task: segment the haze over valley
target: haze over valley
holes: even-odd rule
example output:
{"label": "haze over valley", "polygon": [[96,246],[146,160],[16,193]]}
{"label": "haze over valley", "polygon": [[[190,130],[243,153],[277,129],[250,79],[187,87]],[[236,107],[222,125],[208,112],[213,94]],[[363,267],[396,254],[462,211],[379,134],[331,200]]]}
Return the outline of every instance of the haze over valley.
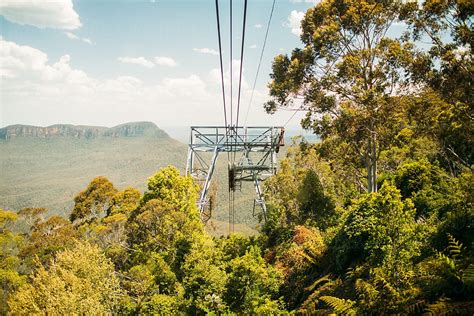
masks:
{"label": "haze over valley", "polygon": [[[119,125],[111,128],[94,126],[80,126],[61,124],[44,127],[21,125],[14,125],[0,128],[0,208],[18,211],[27,207],[46,207],[49,211],[49,215],[58,214],[68,217],[74,204],[74,198],[96,176],[106,176],[119,190],[131,186],[143,192],[146,188],[147,179],[162,167],[173,165],[179,168],[184,175],[187,152],[187,145],[170,137],[167,132],[150,122],[133,122]],[[227,200],[226,163],[219,160],[216,179],[218,183],[218,205],[208,226],[209,231],[218,234],[227,234],[228,205]],[[236,230],[248,234],[254,234],[258,221],[252,214],[254,194],[252,184],[244,186],[236,196],[236,207],[240,210],[236,216]],[[187,128],[178,128],[183,134]]]}

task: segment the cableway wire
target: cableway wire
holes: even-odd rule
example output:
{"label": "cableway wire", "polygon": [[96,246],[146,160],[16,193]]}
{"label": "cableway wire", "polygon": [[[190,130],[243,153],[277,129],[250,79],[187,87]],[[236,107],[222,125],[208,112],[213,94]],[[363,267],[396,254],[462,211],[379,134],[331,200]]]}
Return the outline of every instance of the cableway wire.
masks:
{"label": "cableway wire", "polygon": [[232,126],[233,122],[233,2],[234,1],[230,0],[230,26],[229,24],[230,32],[230,123]]}
{"label": "cableway wire", "polygon": [[257,69],[254,81],[250,99],[247,109],[246,115],[245,117],[244,124],[242,125],[246,126],[247,121],[252,102],[255,90],[262,61],[265,49],[269,31],[270,26],[273,14],[276,1],[277,0],[273,0],[272,6],[269,18],[267,24],[267,26],[263,44]]}
{"label": "cableway wire", "polygon": [[[244,58],[245,36],[246,24],[247,8],[248,0],[245,0],[244,3],[243,24],[242,25],[242,37],[240,57],[240,65],[239,80],[237,100],[237,105],[235,131],[235,146],[237,146],[237,138],[239,122],[240,109],[241,93],[242,82],[243,66]],[[232,231],[234,231],[235,215],[235,201],[234,192],[232,192]],[[235,161],[235,157],[236,153],[234,151],[233,164]],[[235,186],[234,189],[235,191]]]}
{"label": "cableway wire", "polygon": [[240,103],[241,97],[241,92],[242,74],[243,70],[244,54],[245,34],[246,25],[247,5],[248,0],[244,0],[244,14],[243,19],[242,38],[241,49],[240,64],[239,85],[238,91],[237,112],[236,126],[238,126],[239,120]]}
{"label": "cableway wire", "polygon": [[285,128],[287,125],[294,117],[299,111],[301,111],[304,105],[303,103],[298,109],[294,110],[293,109],[294,113],[291,116],[286,122],[283,126]]}
{"label": "cableway wire", "polygon": [[[225,130],[226,138],[230,132],[228,130],[229,126],[227,118],[226,99],[225,91],[224,72],[222,52],[221,31],[220,27],[219,6],[219,0],[215,0],[216,15],[218,35],[219,55],[220,63],[221,79],[221,83],[223,103],[224,110]],[[233,230],[233,226],[231,227],[232,212],[231,207],[231,197],[233,200],[233,196],[229,187],[229,234]],[[232,116],[232,97],[230,101],[231,111]],[[231,95],[232,93],[232,77],[231,79]],[[229,154],[228,159],[230,160]],[[230,35],[232,36],[232,31]],[[230,41],[232,42],[232,37]],[[232,56],[231,61],[232,63]],[[232,13],[232,7],[231,10]],[[232,17],[231,20],[232,22]],[[231,45],[232,48],[232,43]]]}
{"label": "cableway wire", "polygon": [[227,114],[226,103],[225,92],[224,77],[223,62],[222,55],[221,34],[220,28],[219,9],[218,0],[215,0],[216,14],[217,21],[218,37],[219,50],[220,60],[221,80],[222,92],[223,101],[224,113],[225,124],[226,130],[228,125],[227,120]]}
{"label": "cableway wire", "polygon": [[[235,136],[235,132],[232,128],[233,122],[233,2],[234,1],[230,0],[230,13],[229,26],[230,32],[229,36],[230,40],[230,93],[230,128],[229,133],[231,133],[231,137]],[[231,188],[231,184],[229,181],[229,220],[228,218],[229,226],[229,235],[233,230],[233,225],[234,201],[233,188]],[[234,164],[234,159],[235,153],[232,152],[233,147],[232,137],[231,139],[230,146],[231,152],[228,156],[229,172],[229,177]]]}

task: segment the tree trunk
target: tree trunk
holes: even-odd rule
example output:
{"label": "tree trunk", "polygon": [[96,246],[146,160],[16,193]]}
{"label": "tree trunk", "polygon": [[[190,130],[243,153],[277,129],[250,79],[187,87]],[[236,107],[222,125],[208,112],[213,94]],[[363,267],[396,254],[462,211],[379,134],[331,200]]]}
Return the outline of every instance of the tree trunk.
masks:
{"label": "tree trunk", "polygon": [[367,178],[368,184],[367,189],[368,193],[377,192],[377,156],[376,137],[375,133],[372,132],[369,137],[368,144],[368,151],[366,159],[367,174]]}
{"label": "tree trunk", "polygon": [[371,192],[377,192],[378,188],[377,187],[377,146],[377,136],[374,132],[373,135],[373,149],[372,153],[373,171],[373,178],[372,183],[373,181],[373,191]]}

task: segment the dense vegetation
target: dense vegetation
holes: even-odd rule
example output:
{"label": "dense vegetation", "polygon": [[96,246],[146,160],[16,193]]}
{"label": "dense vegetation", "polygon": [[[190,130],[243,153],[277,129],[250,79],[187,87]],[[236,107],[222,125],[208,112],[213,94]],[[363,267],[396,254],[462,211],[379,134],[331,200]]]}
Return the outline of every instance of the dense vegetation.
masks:
{"label": "dense vegetation", "polygon": [[[18,136],[6,140],[0,139],[0,208],[18,210],[27,207],[43,207],[48,209],[48,215],[56,215],[67,216],[74,204],[73,197],[97,175],[106,176],[117,188],[134,187],[143,192],[146,188],[146,179],[160,168],[173,164],[184,173],[187,151],[186,145],[166,136],[162,136],[163,131],[154,125],[150,126],[140,123],[150,128],[142,135],[111,137],[107,136],[92,138],[77,138],[66,135],[46,137]],[[219,159],[216,171],[217,186],[220,188],[217,193],[217,201],[218,207],[214,210],[212,222],[206,229],[214,235],[221,235],[227,232],[228,204],[227,187],[227,161]],[[247,234],[256,234],[254,227],[259,224],[248,209],[251,205],[255,193],[252,185],[245,185],[236,196],[236,229]],[[130,126],[138,123],[129,123],[125,126]]]}
{"label": "dense vegetation", "polygon": [[[417,2],[326,0],[308,11],[302,24],[304,49],[294,49],[291,56],[276,56],[269,90],[274,99],[265,105],[270,112],[298,102],[309,112],[303,124],[321,136],[322,142],[312,145],[298,138],[281,163],[279,173],[267,181],[265,187],[268,214],[259,237],[233,235],[213,239],[205,231],[195,204],[199,187],[188,177],[183,177],[175,167],[164,168],[148,179],[147,191],[143,195],[133,187],[120,191],[105,177],[97,177],[76,196],[68,219],[58,216],[44,218],[45,209],[33,208],[0,212],[0,242],[2,247],[0,273],[2,313],[23,314],[241,314],[245,315],[316,314],[474,314],[473,144],[472,51],[472,15],[474,7],[471,1],[427,0],[419,9]],[[406,33],[400,38],[387,38],[386,34],[394,22],[406,22]],[[417,47],[418,40],[429,38],[429,49]]]}

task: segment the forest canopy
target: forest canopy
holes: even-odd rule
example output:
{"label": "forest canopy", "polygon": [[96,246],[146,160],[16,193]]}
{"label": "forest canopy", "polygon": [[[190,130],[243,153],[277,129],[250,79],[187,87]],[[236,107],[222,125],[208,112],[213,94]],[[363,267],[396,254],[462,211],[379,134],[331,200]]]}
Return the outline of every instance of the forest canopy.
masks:
{"label": "forest canopy", "polygon": [[[473,103],[473,2],[459,0],[391,1],[322,0],[306,12],[302,23],[301,46],[288,54],[274,57],[269,89],[271,98],[264,106],[269,113],[289,108],[307,111],[302,126],[313,131],[322,139],[316,145],[297,137],[281,161],[278,173],[265,182],[266,220],[261,222],[260,234],[252,237],[235,234],[213,238],[206,231],[196,204],[200,186],[173,166],[161,169],[149,178],[145,193],[131,187],[121,190],[105,177],[97,177],[76,196],[68,218],[56,215],[48,217],[45,208],[27,208],[13,211],[0,209],[0,314],[30,314],[287,315],[326,315],[445,314],[470,315],[474,314]],[[395,23],[404,25],[405,32],[396,38],[387,35]]]}

